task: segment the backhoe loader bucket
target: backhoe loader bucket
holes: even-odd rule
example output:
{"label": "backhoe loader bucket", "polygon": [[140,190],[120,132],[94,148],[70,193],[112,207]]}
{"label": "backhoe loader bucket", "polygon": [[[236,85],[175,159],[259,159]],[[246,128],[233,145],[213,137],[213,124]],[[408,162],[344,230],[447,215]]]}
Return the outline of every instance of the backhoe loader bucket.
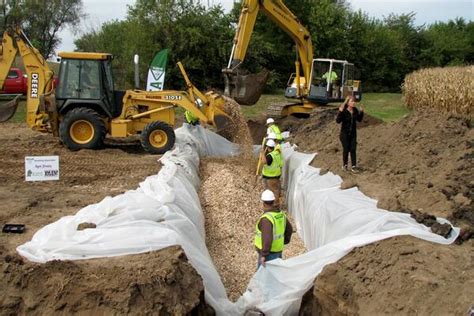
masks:
{"label": "backhoe loader bucket", "polygon": [[227,139],[232,141],[232,137],[235,136],[235,124],[230,117],[223,115],[215,115],[214,118],[214,122],[217,129],[217,133],[223,137]]}
{"label": "backhoe loader bucket", "polygon": [[20,96],[21,95],[17,95],[14,99],[3,104],[0,104],[0,122],[5,122],[9,120],[13,117],[16,112],[18,105],[18,100]]}
{"label": "backhoe loader bucket", "polygon": [[225,79],[225,95],[230,97],[240,104],[243,105],[254,105],[259,99],[268,80],[270,75],[269,71],[265,70],[257,74],[246,73],[241,70],[224,69],[223,71]]}

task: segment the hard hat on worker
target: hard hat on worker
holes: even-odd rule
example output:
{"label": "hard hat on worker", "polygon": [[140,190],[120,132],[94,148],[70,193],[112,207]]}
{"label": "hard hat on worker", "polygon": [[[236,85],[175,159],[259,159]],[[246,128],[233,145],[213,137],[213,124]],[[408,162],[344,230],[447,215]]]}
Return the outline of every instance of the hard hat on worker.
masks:
{"label": "hard hat on worker", "polygon": [[275,122],[273,118],[268,118],[266,122],[267,125],[271,124]]}
{"label": "hard hat on worker", "polygon": [[274,193],[270,190],[266,189],[261,195],[261,200],[265,202],[270,202],[275,201],[275,197]]}
{"label": "hard hat on worker", "polygon": [[273,149],[276,145],[275,141],[273,139],[269,139],[268,141],[267,139],[266,146],[268,147],[272,147]]}
{"label": "hard hat on worker", "polygon": [[276,134],[272,132],[273,133],[269,133],[267,136],[267,139],[270,140],[276,140],[277,138]]}

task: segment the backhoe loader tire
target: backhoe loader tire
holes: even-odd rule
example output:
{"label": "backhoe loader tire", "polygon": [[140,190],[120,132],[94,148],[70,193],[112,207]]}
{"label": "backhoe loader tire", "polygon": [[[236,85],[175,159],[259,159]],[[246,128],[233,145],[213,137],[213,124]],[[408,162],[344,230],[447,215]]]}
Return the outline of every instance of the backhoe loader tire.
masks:
{"label": "backhoe loader tire", "polygon": [[173,128],[165,122],[157,121],[150,123],[146,125],[141,134],[141,142],[142,146],[148,153],[155,154],[163,154],[167,151],[173,148],[175,141],[175,134]]}
{"label": "backhoe loader tire", "polygon": [[73,109],[66,114],[60,124],[59,131],[60,138],[63,144],[69,149],[74,151],[82,149],[96,149],[102,147],[106,134],[106,128],[104,122],[96,111],[88,108],[81,107]]}

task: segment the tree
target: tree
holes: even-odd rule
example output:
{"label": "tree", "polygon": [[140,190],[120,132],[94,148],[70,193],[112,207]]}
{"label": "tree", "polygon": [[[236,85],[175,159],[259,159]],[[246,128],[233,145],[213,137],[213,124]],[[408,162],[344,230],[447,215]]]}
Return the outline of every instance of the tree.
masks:
{"label": "tree", "polygon": [[61,41],[58,35],[59,31],[68,26],[74,28],[85,15],[83,12],[83,5],[82,0],[50,0],[46,1],[24,0],[4,0],[0,6],[1,22],[4,29],[9,25],[17,25],[21,26],[33,44],[41,53],[46,58],[51,57]]}
{"label": "tree", "polygon": [[429,61],[429,64],[435,66],[458,65],[466,64],[474,62],[473,58],[474,54],[474,22],[466,23],[464,19],[461,18],[447,23],[438,22],[427,27],[427,28],[423,35],[428,43],[427,47],[423,49],[422,53],[424,58]]}
{"label": "tree", "polygon": [[207,8],[198,3],[191,1],[159,0],[139,0],[130,8],[125,21],[115,21],[104,24],[100,30],[96,30],[85,34],[75,42],[77,49],[84,51],[103,51],[111,53],[115,56],[115,67],[114,72],[119,87],[124,88],[129,87],[133,81],[133,67],[132,60],[134,54],[139,54],[141,61],[140,65],[141,81],[145,81],[148,65],[158,51],[167,47],[170,51],[169,62],[165,85],[167,89],[183,87],[184,81],[176,65],[177,61],[182,61],[192,81],[202,88],[223,87],[223,77],[221,71],[229,56],[232,43],[232,31],[229,18],[220,6]]}

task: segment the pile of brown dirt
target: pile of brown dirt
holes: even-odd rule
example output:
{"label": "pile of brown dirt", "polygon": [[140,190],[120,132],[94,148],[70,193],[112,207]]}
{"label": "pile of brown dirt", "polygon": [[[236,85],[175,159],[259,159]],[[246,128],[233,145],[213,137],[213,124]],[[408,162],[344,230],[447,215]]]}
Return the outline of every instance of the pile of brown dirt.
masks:
{"label": "pile of brown dirt", "polygon": [[312,293],[314,298],[304,308],[313,315],[368,315],[397,314],[404,315],[408,314],[429,315],[469,315],[468,311],[474,302],[474,276],[472,250],[462,248],[458,246],[442,246],[418,240],[411,237],[399,237],[379,242],[357,249],[336,263],[326,267],[316,280]]}
{"label": "pile of brown dirt", "polygon": [[[262,179],[257,180],[255,175],[247,169],[247,165],[238,158],[232,159],[205,159],[201,161],[200,172],[201,183],[200,198],[206,221],[206,244],[216,267],[220,274],[230,299],[236,301],[245,290],[257,267],[257,254],[253,244],[255,233],[255,224],[263,212],[260,197],[263,187]],[[293,234],[290,244],[284,249],[284,258],[292,257],[305,252],[304,244],[297,234]]]}
{"label": "pile of brown dirt", "polygon": [[294,141],[303,151],[315,151],[319,154],[312,164],[317,167],[326,168],[340,175],[345,179],[355,179],[361,190],[369,196],[378,200],[381,208],[396,211],[408,212],[416,210],[451,219],[455,225],[474,226],[473,205],[474,179],[473,167],[474,157],[474,131],[466,120],[452,116],[446,116],[437,112],[422,112],[414,113],[398,122],[382,124],[375,122],[358,128],[358,165],[363,171],[359,174],[343,173],[341,169],[342,163],[342,148],[338,137],[340,126],[335,123],[336,110],[326,110],[297,125],[290,126],[294,129]]}
{"label": "pile of brown dirt", "polygon": [[[342,177],[345,183],[356,183],[366,195],[379,200],[379,207],[393,211],[410,212],[414,210],[450,219],[456,225],[468,230],[474,227],[473,193],[474,189],[474,131],[466,119],[431,111],[415,112],[396,123],[383,123],[366,116],[367,123],[358,127],[358,164],[362,171],[357,174],[342,171],[342,150],[339,138],[340,126],[334,122],[338,109],[324,109],[318,111],[307,120],[286,119],[280,122],[281,129],[289,129],[293,136],[292,142],[296,143],[301,151],[319,152],[312,164],[317,167],[330,170]],[[464,314],[473,303],[474,291],[474,267],[473,263],[474,243],[472,239],[459,246],[443,246],[408,237],[397,237],[355,250],[337,263],[326,267],[317,279],[313,295],[307,301],[313,303],[304,307],[314,312],[321,311],[327,315],[346,314],[418,313],[423,314]]]}
{"label": "pile of brown dirt", "polygon": [[[25,124],[3,123],[0,128],[0,198],[2,205],[0,212],[0,224],[11,223],[26,224],[25,234],[0,234],[0,314],[41,314],[85,312],[103,314],[150,313],[173,314],[185,314],[202,307],[203,286],[201,278],[188,263],[181,249],[174,247],[146,254],[86,261],[56,261],[45,264],[33,264],[16,255],[16,247],[30,240],[38,229],[67,215],[73,215],[84,206],[101,201],[106,196],[119,194],[127,190],[136,188],[143,179],[158,172],[160,168],[157,156],[145,154],[138,142],[127,143],[110,141],[103,150],[70,152],[60,144],[57,138],[31,131]],[[24,157],[31,155],[60,155],[60,181],[31,183],[24,181]]]}
{"label": "pile of brown dirt", "polygon": [[0,251],[2,272],[0,302],[1,314],[52,314],[56,313],[67,314],[77,313],[98,314],[165,314],[182,315],[200,310],[206,310],[202,303],[204,291],[199,275],[189,263],[180,247],[170,247],[158,252],[122,257],[80,261],[53,261],[43,264],[36,264],[28,262],[17,255],[12,255],[1,246]]}

